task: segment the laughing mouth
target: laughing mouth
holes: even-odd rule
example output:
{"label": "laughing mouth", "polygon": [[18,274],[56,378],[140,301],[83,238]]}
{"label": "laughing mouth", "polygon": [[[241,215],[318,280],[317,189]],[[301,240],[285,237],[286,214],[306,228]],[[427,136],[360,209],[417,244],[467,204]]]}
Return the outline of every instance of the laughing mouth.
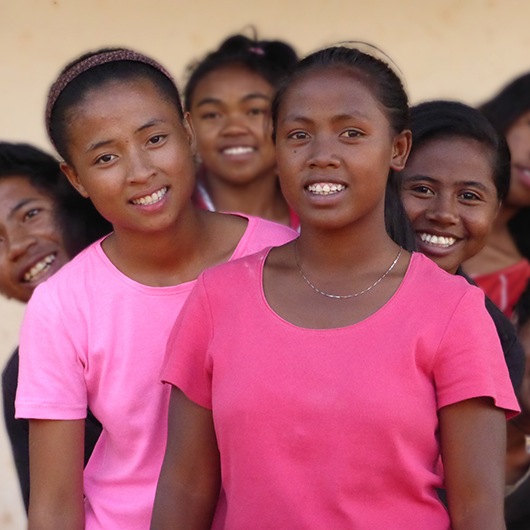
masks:
{"label": "laughing mouth", "polygon": [[255,151],[255,147],[243,146],[240,146],[236,147],[232,147],[226,148],[221,151],[223,154],[233,156],[238,155],[242,155],[251,153]]}
{"label": "laughing mouth", "polygon": [[50,268],[52,263],[57,258],[57,254],[53,253],[45,257],[37,263],[30,268],[23,276],[23,282],[32,282],[40,278],[46,274]]}
{"label": "laughing mouth", "polygon": [[334,194],[339,192],[346,188],[343,184],[325,183],[317,183],[319,184],[314,184],[307,186],[307,190],[312,193],[319,195],[325,195]]}
{"label": "laughing mouth", "polygon": [[438,236],[426,233],[420,233],[419,236],[422,242],[441,248],[447,248],[453,245],[458,239],[451,237]]}
{"label": "laughing mouth", "polygon": [[168,187],[164,187],[158,191],[144,197],[143,197],[129,201],[133,204],[138,205],[150,205],[158,203],[164,197],[168,190]]}

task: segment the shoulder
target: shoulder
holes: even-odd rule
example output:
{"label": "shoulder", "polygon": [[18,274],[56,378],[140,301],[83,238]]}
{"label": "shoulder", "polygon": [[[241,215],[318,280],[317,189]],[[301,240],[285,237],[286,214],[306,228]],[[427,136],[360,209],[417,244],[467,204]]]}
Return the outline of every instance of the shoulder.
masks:
{"label": "shoulder", "polygon": [[427,257],[420,253],[413,253],[413,257],[411,263],[411,268],[407,274],[413,287],[423,292],[426,297],[432,297],[436,298],[441,297],[446,300],[452,299],[456,301],[460,300],[463,296],[469,293],[473,293],[484,301],[484,296],[478,288],[470,284],[464,277],[450,274],[443,270]]}
{"label": "shoulder", "polygon": [[248,225],[239,245],[234,257],[237,258],[258,252],[266,247],[273,246],[280,246],[296,238],[299,234],[291,228],[274,222],[255,217],[248,216]]}
{"label": "shoulder", "polygon": [[220,293],[224,291],[235,293],[240,297],[243,290],[249,287],[249,284],[260,281],[263,264],[271,247],[261,248],[259,252],[247,255],[237,259],[233,259],[203,272],[199,278],[199,282],[208,292],[208,296],[212,292]]}

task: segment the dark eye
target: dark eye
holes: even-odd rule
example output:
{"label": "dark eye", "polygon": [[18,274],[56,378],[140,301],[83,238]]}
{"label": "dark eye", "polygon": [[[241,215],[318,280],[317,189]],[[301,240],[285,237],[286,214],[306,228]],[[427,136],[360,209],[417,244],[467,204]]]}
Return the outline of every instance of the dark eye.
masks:
{"label": "dark eye", "polygon": [[163,140],[166,138],[166,135],[155,135],[149,139],[149,143],[153,145],[159,144]]}
{"label": "dark eye", "polygon": [[469,201],[480,200],[480,198],[476,193],[467,191],[460,194],[460,197],[464,200]]}
{"label": "dark eye", "polygon": [[309,136],[307,133],[299,131],[287,135],[289,139],[299,140],[303,140],[308,138]]}
{"label": "dark eye", "polygon": [[100,156],[96,160],[96,164],[105,164],[109,163],[115,159],[115,155],[108,154]]}
{"label": "dark eye", "polygon": [[351,138],[355,138],[359,137],[363,135],[360,131],[354,129],[350,129],[345,131],[341,134],[342,137]]}
{"label": "dark eye", "polygon": [[263,109],[257,108],[253,108],[249,110],[248,113],[249,114],[253,116],[262,115],[266,113],[267,112]]}
{"label": "dark eye", "polygon": [[208,112],[201,115],[201,119],[206,120],[211,120],[219,117],[220,116],[219,113],[213,112]]}
{"label": "dark eye", "polygon": [[37,208],[34,208],[25,213],[24,218],[24,220],[27,220],[32,218],[36,216],[41,210]]}
{"label": "dark eye", "polygon": [[432,195],[434,194],[432,190],[428,187],[426,186],[421,185],[413,187],[411,191],[418,193],[416,194],[428,195]]}

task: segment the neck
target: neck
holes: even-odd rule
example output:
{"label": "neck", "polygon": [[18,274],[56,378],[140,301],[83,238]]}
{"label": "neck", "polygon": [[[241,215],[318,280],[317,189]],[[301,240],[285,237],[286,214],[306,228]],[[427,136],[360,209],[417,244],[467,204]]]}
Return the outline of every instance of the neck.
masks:
{"label": "neck", "polygon": [[337,230],[331,230],[306,226],[302,223],[300,236],[298,240],[298,253],[303,263],[310,263],[312,269],[325,269],[331,272],[343,274],[355,274],[356,270],[369,269],[376,265],[380,267],[382,257],[386,255],[390,258],[396,256],[399,248],[387,234],[382,213],[376,222],[369,218],[361,219],[353,224]]}
{"label": "neck", "polygon": [[176,285],[196,278],[196,273],[190,265],[196,262],[204,243],[204,230],[203,213],[193,208],[190,203],[183,211],[173,226],[159,232],[142,232],[131,230],[121,227],[116,227],[113,235],[104,241],[103,248],[111,262],[124,274],[141,283],[152,286],[163,286]]}
{"label": "neck", "polygon": [[241,213],[274,221],[289,225],[289,209],[279,187],[276,172],[270,172],[245,184],[232,184],[216,176],[207,170],[204,176],[203,184],[214,206],[217,211]]}

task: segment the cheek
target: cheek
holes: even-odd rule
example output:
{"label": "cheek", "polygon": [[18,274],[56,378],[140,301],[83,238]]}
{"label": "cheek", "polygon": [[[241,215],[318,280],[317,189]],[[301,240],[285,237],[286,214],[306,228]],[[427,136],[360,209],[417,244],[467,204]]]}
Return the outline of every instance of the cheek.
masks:
{"label": "cheek", "polygon": [[425,206],[424,201],[420,200],[405,192],[401,197],[402,203],[404,207],[408,217],[413,226],[423,215],[425,211]]}

